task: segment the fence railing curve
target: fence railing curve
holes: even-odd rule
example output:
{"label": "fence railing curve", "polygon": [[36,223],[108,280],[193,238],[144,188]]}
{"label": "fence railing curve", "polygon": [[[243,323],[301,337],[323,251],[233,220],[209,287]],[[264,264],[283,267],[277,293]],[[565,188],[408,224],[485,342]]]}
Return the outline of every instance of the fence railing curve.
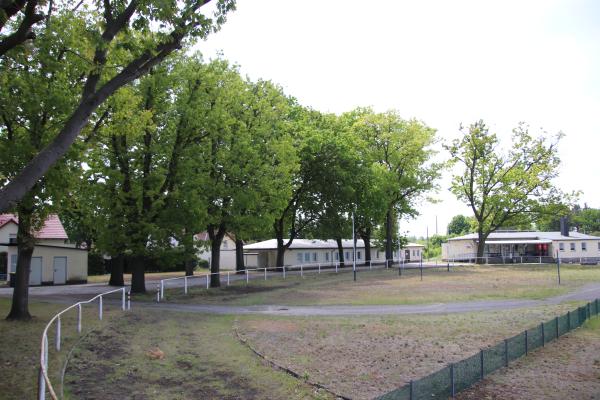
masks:
{"label": "fence railing curve", "polygon": [[81,333],[82,329],[82,305],[92,303],[98,299],[98,319],[103,320],[103,310],[104,306],[103,298],[108,295],[113,293],[122,292],[121,301],[121,309],[125,311],[131,308],[130,294],[125,287],[101,293],[88,300],[78,302],[66,308],[54,315],[46,325],[42,333],[40,351],[40,358],[38,382],[38,400],[46,400],[46,392],[48,392],[53,400],[58,400],[59,398],[56,393],[48,376],[48,332],[54,322],[55,326],[55,347],[56,351],[61,351],[62,333],[63,328],[61,318],[64,314],[74,309],[77,309],[77,333]]}

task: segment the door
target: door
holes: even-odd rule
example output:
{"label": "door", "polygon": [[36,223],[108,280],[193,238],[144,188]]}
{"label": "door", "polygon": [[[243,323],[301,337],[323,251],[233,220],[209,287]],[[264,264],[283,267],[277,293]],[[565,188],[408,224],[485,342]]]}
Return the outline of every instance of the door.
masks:
{"label": "door", "polygon": [[29,286],[41,285],[42,281],[42,257],[31,257],[30,269]]}
{"label": "door", "polygon": [[53,264],[53,269],[54,273],[53,278],[53,282],[55,285],[66,284],[67,272],[67,257],[54,257]]}
{"label": "door", "polygon": [[410,250],[405,250],[405,261],[410,261]]}

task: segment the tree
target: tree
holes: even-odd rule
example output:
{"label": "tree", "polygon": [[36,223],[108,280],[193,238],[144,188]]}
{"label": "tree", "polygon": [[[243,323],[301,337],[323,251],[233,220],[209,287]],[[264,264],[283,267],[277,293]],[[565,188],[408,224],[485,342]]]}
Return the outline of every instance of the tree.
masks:
{"label": "tree", "polygon": [[[69,117],[65,119],[53,140],[45,145],[11,180],[0,189],[0,212],[6,211],[23,197],[69,149],[100,105],[120,88],[144,75],[174,51],[181,48],[186,39],[204,38],[223,23],[226,15],[235,5],[234,0],[218,0],[213,20],[199,10],[208,1],[188,0],[176,2],[153,1],[147,2],[132,0],[128,2],[114,1],[93,2],[76,11],[70,10],[70,2],[59,3],[55,14],[77,16],[86,26],[85,33],[77,37],[80,41],[89,43],[94,49],[92,60],[87,60],[86,54],[75,53],[89,63],[83,77],[81,93],[71,111]],[[38,38],[50,34],[40,27],[30,27]],[[24,95],[32,97],[39,93],[35,87]],[[9,57],[14,52],[19,52],[20,48],[14,47],[3,57]],[[67,46],[66,52],[73,51]],[[30,2],[34,7],[36,2]]]}
{"label": "tree", "polygon": [[[40,2],[36,0],[2,0],[0,3],[0,57],[4,56],[7,52],[29,40],[35,39],[36,35],[32,30],[33,25],[43,20],[46,16],[38,12],[38,6],[46,2]],[[23,15],[18,21],[18,16],[21,12]],[[47,15],[51,12],[49,8]],[[50,8],[53,1],[50,1]],[[2,31],[6,29],[8,33]]]}
{"label": "tree", "polygon": [[400,217],[416,214],[415,202],[428,192],[435,188],[435,182],[439,176],[442,164],[430,162],[434,153],[430,147],[435,141],[435,131],[417,120],[403,120],[395,110],[384,113],[367,112],[353,125],[366,142],[372,153],[370,159],[380,166],[384,177],[382,181],[384,185],[381,189],[386,202],[385,230],[386,234],[386,259],[393,259],[394,214]]}
{"label": "tree", "polygon": [[448,235],[454,235],[456,236],[465,234],[470,232],[471,228],[471,223],[470,218],[463,215],[455,215],[451,220],[447,227]]}
{"label": "tree", "polygon": [[[78,57],[64,49],[69,48],[76,52],[85,52],[88,47],[77,39],[84,31],[80,20],[66,15],[56,17],[46,24],[47,35],[38,39],[38,46],[27,53],[18,53],[13,56],[0,58],[0,151],[3,155],[0,159],[0,185],[17,177],[19,171],[48,143],[58,134],[57,126],[65,120],[74,104],[83,63]],[[48,214],[57,210],[61,196],[69,186],[71,177],[66,168],[68,162],[64,159],[49,170],[44,178],[36,182],[14,208],[19,218],[19,231],[17,235],[18,254],[15,287],[9,319],[30,319],[28,308],[28,291],[30,263],[35,244],[35,231],[41,227]],[[78,149],[71,147],[70,158],[78,157]]]}
{"label": "tree", "polygon": [[478,263],[483,261],[485,241],[491,233],[503,226],[512,226],[522,224],[538,213],[543,205],[554,203],[561,197],[558,191],[552,184],[551,180],[557,176],[560,160],[556,152],[556,146],[562,135],[558,135],[550,142],[544,137],[535,138],[530,135],[526,126],[521,124],[512,132],[512,149],[504,155],[499,147],[499,140],[495,134],[491,134],[483,121],[478,121],[470,126],[468,130],[463,132],[463,137],[453,141],[451,145],[446,146],[454,163],[462,166],[462,171],[453,177],[451,191],[460,199],[472,208],[477,224],[478,243],[477,250]]}

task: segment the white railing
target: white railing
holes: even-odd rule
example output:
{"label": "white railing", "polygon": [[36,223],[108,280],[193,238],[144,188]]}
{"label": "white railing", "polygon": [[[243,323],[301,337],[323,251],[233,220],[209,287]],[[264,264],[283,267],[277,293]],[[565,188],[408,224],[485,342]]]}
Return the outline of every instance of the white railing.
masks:
{"label": "white railing", "polygon": [[[463,254],[452,255],[442,261],[453,263],[477,263],[478,260],[482,260],[486,264],[499,264],[497,263],[506,264],[514,263],[525,264],[534,264],[555,263],[557,259],[552,256],[527,255],[493,254],[485,255],[481,257],[477,257],[475,253],[467,253]],[[582,258],[578,258],[581,262]]]}
{"label": "white railing", "polygon": [[[263,280],[267,280],[269,276],[280,276],[285,280],[290,273],[298,274],[302,277],[310,271],[315,271],[319,275],[323,270],[332,271],[335,269],[335,273],[353,271],[352,264],[352,259],[344,262],[345,268],[340,268],[341,262],[331,262],[300,264],[289,266],[265,268],[257,268],[247,269],[240,271],[227,271],[179,277],[167,278],[160,280],[156,289],[156,301],[159,302],[165,298],[164,292],[169,283],[183,281],[183,293],[188,294],[190,286],[203,286],[208,290],[210,287],[211,275],[221,275],[226,281],[226,286],[230,285],[232,281],[245,281],[249,284],[251,272],[261,276]],[[394,264],[399,264],[399,268],[404,268],[404,265],[411,260],[398,259],[391,259],[387,260],[372,260],[368,262],[368,266],[363,260],[357,260],[357,270],[371,270],[375,267],[384,268],[390,268]],[[421,260],[412,260],[413,263]]]}
{"label": "white railing", "polygon": [[105,292],[97,295],[89,300],[76,303],[66,308],[58,313],[49,321],[44,330],[42,335],[41,344],[38,386],[38,400],[46,400],[46,392],[47,390],[53,400],[58,400],[58,397],[52,385],[48,376],[48,332],[53,323],[55,326],[56,332],[55,339],[55,347],[56,351],[61,351],[61,336],[62,334],[61,317],[70,310],[77,309],[77,333],[80,334],[82,330],[82,306],[98,300],[98,319],[103,320],[103,299],[105,296],[113,293],[122,292],[121,301],[121,310],[130,310],[131,306],[130,296],[125,287]]}

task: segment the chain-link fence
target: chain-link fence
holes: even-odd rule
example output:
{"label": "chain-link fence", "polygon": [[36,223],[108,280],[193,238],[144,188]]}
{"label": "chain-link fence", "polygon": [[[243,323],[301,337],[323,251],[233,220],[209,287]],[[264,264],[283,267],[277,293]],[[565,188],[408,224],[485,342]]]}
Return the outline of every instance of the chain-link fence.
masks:
{"label": "chain-link fence", "polygon": [[379,397],[378,400],[410,400],[433,399],[446,399],[467,388],[497,369],[507,366],[512,361],[582,325],[589,317],[598,315],[600,309],[599,298],[589,303],[554,319],[542,323],[535,327],[522,332],[495,345],[482,350],[470,357],[447,366],[429,375]]}

